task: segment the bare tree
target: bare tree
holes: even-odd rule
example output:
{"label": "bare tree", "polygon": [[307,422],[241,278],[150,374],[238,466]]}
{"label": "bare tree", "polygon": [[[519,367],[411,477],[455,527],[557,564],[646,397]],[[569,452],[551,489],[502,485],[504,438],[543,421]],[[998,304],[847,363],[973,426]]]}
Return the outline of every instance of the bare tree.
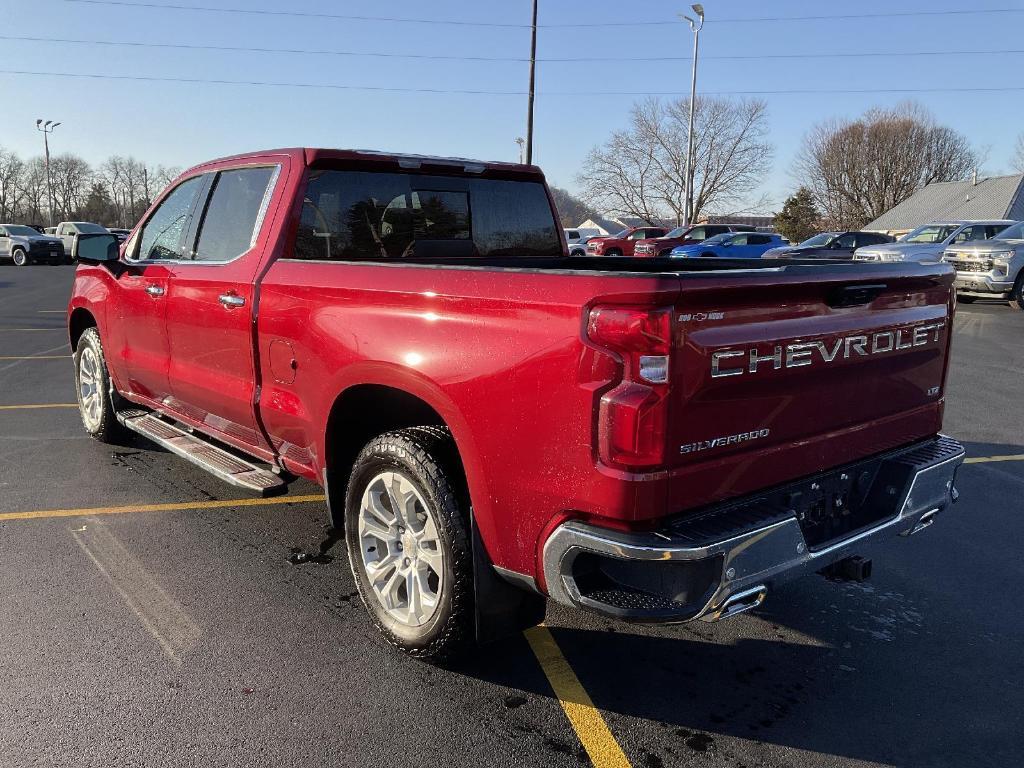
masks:
{"label": "bare tree", "polygon": [[[685,168],[689,105],[688,99],[666,102],[650,99],[633,105],[628,128],[613,134],[605,144],[591,150],[577,179],[584,192],[584,199],[590,206],[608,213],[637,217],[651,222],[670,217],[683,224],[686,193]],[[763,101],[701,97],[695,102],[694,197],[694,221],[713,208],[723,212],[742,204],[759,184],[767,170],[774,150],[767,142],[767,107]]]}
{"label": "bare tree", "polygon": [[1016,143],[1014,155],[1012,161],[1014,169],[1020,173],[1024,173],[1024,133],[1018,136]]}
{"label": "bare tree", "polygon": [[14,220],[32,223],[37,223],[46,221],[47,195],[45,163],[43,157],[35,157],[23,164],[18,183],[20,202]]}
{"label": "bare tree", "polygon": [[801,181],[811,189],[817,204],[830,227],[855,229],[863,226],[906,199],[928,183],[964,179],[977,164],[977,157],[964,136],[947,127],[938,125],[930,114],[918,105],[907,103],[890,110],[872,109],[856,120],[833,120],[817,125],[806,137],[796,163],[796,172]]}
{"label": "bare tree", "polygon": [[24,168],[24,163],[17,155],[0,147],[0,221],[9,221],[14,220],[20,201],[20,193],[19,184]]}
{"label": "bare tree", "polygon": [[51,158],[50,169],[55,210],[55,218],[65,220],[71,217],[81,209],[88,194],[93,172],[88,163],[80,157],[69,153],[65,153]]}

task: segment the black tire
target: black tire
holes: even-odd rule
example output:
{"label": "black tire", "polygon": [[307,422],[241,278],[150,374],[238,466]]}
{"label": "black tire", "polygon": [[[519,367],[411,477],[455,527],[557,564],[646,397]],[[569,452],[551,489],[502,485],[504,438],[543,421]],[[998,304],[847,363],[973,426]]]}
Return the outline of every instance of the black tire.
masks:
{"label": "black tire", "polygon": [[[111,385],[100,337],[97,329],[93,327],[86,330],[79,339],[74,355],[76,395],[84,428],[91,437],[105,443],[117,443],[124,435],[124,429],[116,418],[116,406],[111,394]],[[95,394],[98,399],[98,413],[93,413],[87,404],[83,386],[83,377],[93,380],[94,376],[82,369],[91,363],[94,365],[95,381],[86,382],[89,389],[95,388]]]}
{"label": "black tire", "polygon": [[[349,481],[345,501],[345,535],[350,564],[358,592],[374,623],[388,641],[412,657],[439,663],[450,660],[473,644],[474,594],[472,548],[468,498],[454,442],[449,431],[440,427],[424,426],[403,429],[383,434],[370,441],[357,456]],[[366,489],[382,472],[394,472],[409,481],[422,498],[437,529],[443,571],[433,614],[420,626],[411,626],[392,617],[374,591],[363,562],[363,543],[359,531],[360,506]]]}
{"label": "black tire", "polygon": [[1022,269],[1011,291],[1009,301],[1009,306],[1014,309],[1019,310],[1024,310],[1024,269]]}
{"label": "black tire", "polygon": [[11,253],[13,261],[16,266],[25,266],[31,263],[29,258],[23,248],[14,248]]}
{"label": "black tire", "polygon": [[975,302],[977,297],[967,295],[958,293],[956,297],[958,303],[971,304]]}
{"label": "black tire", "polygon": [[607,251],[604,255],[610,257],[620,257],[623,255],[621,250],[613,248]]}
{"label": "black tire", "polygon": [[669,258],[671,255],[671,249],[665,249],[657,254],[658,258]]}

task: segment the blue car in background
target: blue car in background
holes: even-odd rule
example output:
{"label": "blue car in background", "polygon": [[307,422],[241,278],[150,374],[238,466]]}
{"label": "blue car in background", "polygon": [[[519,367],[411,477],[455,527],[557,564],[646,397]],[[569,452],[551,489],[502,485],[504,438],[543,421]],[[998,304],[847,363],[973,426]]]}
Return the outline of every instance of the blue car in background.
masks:
{"label": "blue car in background", "polygon": [[748,258],[760,258],[767,250],[788,245],[789,241],[776,233],[738,232],[719,234],[696,244],[675,247],[670,253],[671,258],[705,257]]}

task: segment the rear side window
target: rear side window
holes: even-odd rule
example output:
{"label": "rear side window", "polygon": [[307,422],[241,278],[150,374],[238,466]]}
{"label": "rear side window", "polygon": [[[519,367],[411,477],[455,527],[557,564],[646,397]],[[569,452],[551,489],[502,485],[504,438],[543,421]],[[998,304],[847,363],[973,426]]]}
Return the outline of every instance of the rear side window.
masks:
{"label": "rear side window", "polygon": [[166,197],[140,230],[139,240],[140,244],[136,258],[142,260],[179,259],[182,255],[182,241],[188,221],[202,184],[202,177],[194,177],[183,182],[170,193]]}
{"label": "rear side window", "polygon": [[394,260],[406,258],[525,257],[561,257],[561,240],[544,187],[539,183],[420,174],[320,170],[310,172],[296,239],[294,258],[326,260]]}
{"label": "rear side window", "polygon": [[258,219],[263,208],[269,185],[276,169],[272,167],[255,167],[223,171],[217,174],[201,224],[194,258],[199,261],[224,262],[232,260],[250,249]]}
{"label": "rear side window", "polygon": [[747,241],[751,245],[760,245],[767,244],[771,242],[771,238],[767,235],[755,234],[750,234]]}

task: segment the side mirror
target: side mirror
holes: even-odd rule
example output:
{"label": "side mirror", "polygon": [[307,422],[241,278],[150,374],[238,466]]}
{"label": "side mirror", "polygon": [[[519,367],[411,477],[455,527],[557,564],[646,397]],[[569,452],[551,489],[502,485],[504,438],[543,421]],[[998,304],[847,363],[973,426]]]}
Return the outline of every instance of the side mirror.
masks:
{"label": "side mirror", "polygon": [[72,260],[88,263],[97,263],[118,261],[120,256],[117,238],[113,234],[105,233],[78,234],[74,239],[71,254]]}

